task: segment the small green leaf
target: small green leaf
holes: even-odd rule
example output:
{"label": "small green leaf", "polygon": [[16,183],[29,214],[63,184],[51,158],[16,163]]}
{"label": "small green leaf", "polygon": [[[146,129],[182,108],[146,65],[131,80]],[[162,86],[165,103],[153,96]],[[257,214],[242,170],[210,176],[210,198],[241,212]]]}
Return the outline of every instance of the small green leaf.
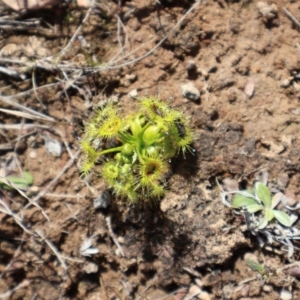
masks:
{"label": "small green leaf", "polygon": [[[6,179],[16,186],[18,188],[22,190],[26,190],[29,185],[32,185],[33,181],[33,177],[31,173],[26,171],[23,172],[23,177],[11,176],[7,176]],[[3,188],[9,190],[13,190],[13,188],[9,186],[2,182],[1,181],[0,185]]]}
{"label": "small green leaf", "polygon": [[262,229],[266,227],[268,225],[268,221],[265,215],[261,220],[258,226],[258,229]]}
{"label": "small green leaf", "polygon": [[254,271],[261,273],[264,273],[265,271],[265,270],[264,266],[263,266],[252,260],[246,260],[247,265]]}
{"label": "small green leaf", "polygon": [[246,208],[250,214],[251,212],[252,214],[257,212],[258,211],[262,210],[265,208],[261,205],[257,204],[250,204],[252,205],[248,205]]}
{"label": "small green leaf", "polygon": [[265,211],[265,216],[268,222],[270,222],[274,217],[274,211],[272,209],[266,208]]}
{"label": "small green leaf", "polygon": [[246,207],[250,205],[258,204],[257,201],[252,198],[248,197],[245,196],[240,194],[236,194],[233,199],[232,202],[232,206],[233,208],[237,208]]}
{"label": "small green leaf", "polygon": [[256,194],[263,203],[267,208],[271,208],[272,202],[271,195],[269,190],[266,185],[263,184],[259,182],[256,182],[255,185],[255,190]]}
{"label": "small green leaf", "polygon": [[285,226],[290,227],[292,224],[292,222],[289,215],[288,216],[285,212],[277,210],[273,210],[274,214],[275,217],[278,222]]}

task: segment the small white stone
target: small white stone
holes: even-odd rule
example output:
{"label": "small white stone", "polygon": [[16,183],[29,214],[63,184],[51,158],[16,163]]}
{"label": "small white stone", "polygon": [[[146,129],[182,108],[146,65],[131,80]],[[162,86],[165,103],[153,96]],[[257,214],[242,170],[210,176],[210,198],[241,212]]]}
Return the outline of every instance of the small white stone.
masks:
{"label": "small white stone", "polygon": [[124,244],[124,237],[120,236],[119,238],[118,236],[118,241],[120,244]]}
{"label": "small white stone", "polygon": [[85,8],[89,8],[91,5],[91,0],[77,0],[78,7]]}
{"label": "small white stone", "polygon": [[135,74],[129,74],[125,75],[125,77],[128,81],[133,82],[137,79],[137,75]]}
{"label": "small white stone", "polygon": [[99,268],[99,267],[96,263],[92,262],[88,262],[88,263],[84,265],[82,270],[86,273],[88,274],[97,273]]}
{"label": "small white stone", "polygon": [[202,300],[211,300],[211,297],[209,293],[204,291],[202,291],[198,296],[199,299]]}
{"label": "small white stone", "polygon": [[196,65],[194,61],[192,60],[191,60],[187,62],[186,67],[187,71],[191,71],[196,69]]}
{"label": "small white stone", "polygon": [[290,84],[290,80],[289,79],[285,79],[281,82],[280,87],[287,88]]}
{"label": "small white stone", "polygon": [[37,157],[37,152],[35,151],[30,151],[29,154],[29,158],[32,159],[36,159]]}
{"label": "small white stone", "polygon": [[182,95],[186,98],[190,100],[195,101],[199,100],[200,96],[200,92],[199,91],[196,87],[192,82],[189,82],[189,83],[181,85],[181,87]]}
{"label": "small white stone", "polygon": [[283,300],[292,300],[293,298],[292,293],[284,289],[280,292],[280,299]]}
{"label": "small white stone", "polygon": [[202,293],[202,290],[196,285],[191,285],[189,288],[188,296],[189,295],[191,297],[195,297],[201,293]]}
{"label": "small white stone", "polygon": [[263,290],[266,292],[271,292],[273,289],[274,288],[270,285],[263,285]]}
{"label": "small white stone", "polygon": [[138,92],[135,88],[134,90],[131,90],[128,94],[130,97],[135,98],[138,96]]}
{"label": "small white stone", "polygon": [[45,138],[45,144],[47,152],[51,154],[56,157],[60,157],[62,152],[62,146],[60,142],[47,136]]}
{"label": "small white stone", "polygon": [[35,194],[37,194],[40,190],[41,189],[37,186],[33,186],[29,187],[29,192]]}

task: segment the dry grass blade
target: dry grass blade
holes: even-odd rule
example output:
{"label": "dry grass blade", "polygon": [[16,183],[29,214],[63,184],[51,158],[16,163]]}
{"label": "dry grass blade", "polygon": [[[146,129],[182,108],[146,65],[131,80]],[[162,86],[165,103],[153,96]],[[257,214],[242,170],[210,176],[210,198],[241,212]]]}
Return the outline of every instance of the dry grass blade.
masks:
{"label": "dry grass blade", "polygon": [[0,206],[0,213],[1,212],[5,214],[10,215],[15,221],[26,233],[31,234],[32,234],[32,232],[26,228],[26,227],[22,222],[22,218],[18,215],[12,212],[10,208],[5,204],[5,202],[0,199],[0,205],[1,205],[5,208],[3,210]]}
{"label": "dry grass blade", "polygon": [[294,16],[284,7],[282,9],[283,11],[290,21],[292,21],[292,22],[298,29],[299,31],[300,29],[300,24]]}
{"label": "dry grass blade", "polygon": [[38,116],[23,112],[13,110],[5,109],[1,109],[0,107],[0,111],[5,113],[10,114],[21,117],[29,119],[42,120],[44,120],[44,116],[43,118],[39,117]]}
{"label": "dry grass blade", "polygon": [[6,97],[2,96],[0,96],[0,101],[17,108],[28,113],[28,114],[32,116],[32,118],[39,118],[40,120],[47,121],[55,122],[55,119],[51,117],[47,116],[32,109],[26,107],[20,104],[13,101],[12,100],[13,96]]}
{"label": "dry grass blade", "polygon": [[44,242],[45,240],[45,242],[53,252],[55,254],[62,266],[65,271],[67,270],[67,266],[65,261],[62,256],[58,251],[54,245],[47,239],[45,237],[42,231],[40,230],[35,230],[35,233],[41,237]]}
{"label": "dry grass blade", "polygon": [[125,256],[123,249],[118,241],[118,240],[112,229],[111,222],[111,217],[106,217],[106,220],[105,218],[108,227],[109,233],[113,241],[117,247],[122,257],[126,257]]}
{"label": "dry grass blade", "polygon": [[49,129],[49,126],[37,124],[25,124],[19,123],[21,124],[0,124],[0,129],[9,130],[19,130],[24,129],[22,130],[33,129],[38,129],[36,128],[45,129]]}
{"label": "dry grass blade", "polygon": [[50,221],[49,217],[48,216],[40,206],[36,202],[31,200],[27,195],[14,184],[5,178],[0,176],[0,182],[4,183],[5,184],[13,189],[14,189],[22,196],[26,199],[27,199],[30,204],[36,206],[41,212],[48,221]]}

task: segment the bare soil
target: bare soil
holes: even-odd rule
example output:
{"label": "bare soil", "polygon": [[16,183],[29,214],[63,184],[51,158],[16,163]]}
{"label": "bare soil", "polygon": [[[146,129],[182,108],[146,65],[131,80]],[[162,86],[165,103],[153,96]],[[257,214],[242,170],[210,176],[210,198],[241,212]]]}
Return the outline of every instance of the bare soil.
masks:
{"label": "bare soil", "polygon": [[[197,299],[192,293],[201,289],[198,299],[278,299],[283,288],[290,291],[295,299],[300,299],[299,283],[295,278],[284,275],[270,277],[268,282],[258,279],[246,281],[258,275],[246,265],[245,257],[254,256],[266,267],[278,269],[289,262],[283,250],[277,247],[275,252],[259,248],[257,241],[249,232],[241,230],[245,222],[222,204],[216,179],[230,178],[238,181],[241,187],[251,186],[260,169],[268,169],[270,186],[280,188],[297,201],[300,191],[300,144],[299,133],[300,111],[298,106],[300,97],[300,31],[283,12],[284,7],[300,21],[300,5],[295,1],[281,0],[267,1],[266,5],[274,5],[265,15],[257,0],[227,1],[201,1],[173,31],[175,25],[194,3],[190,1],[146,1],[103,2],[94,8],[71,46],[61,57],[56,56],[67,44],[88,12],[72,4],[64,5],[48,10],[17,15],[0,6],[2,16],[10,16],[19,22],[39,17],[42,21],[37,27],[27,26],[21,30],[11,27],[1,29],[1,65],[17,71],[27,78],[17,78],[0,72],[0,85],[1,97],[11,95],[10,100],[51,117],[54,121],[35,119],[0,111],[0,162],[3,173],[26,171],[33,173],[34,183],[26,192],[29,200],[15,191],[1,190],[1,199],[14,214],[0,212],[0,299]],[[83,127],[96,108],[112,97],[127,111],[132,110],[137,101],[128,94],[137,90],[138,96],[157,95],[190,116],[195,138],[193,145],[196,155],[180,156],[172,161],[172,171],[166,196],[159,202],[133,204],[112,197],[110,206],[96,211],[92,203],[106,190],[96,171],[84,180],[78,174],[79,141]],[[181,85],[192,82],[200,92],[200,100],[192,102],[182,96]],[[45,143],[48,137],[62,144],[62,154],[57,156],[47,150]],[[100,251],[88,257],[82,255],[81,245],[91,237],[92,247]],[[70,69],[52,68],[44,60],[51,56],[51,64],[70,65]],[[155,47],[167,35],[166,40],[147,57],[131,63]],[[1,108],[21,111],[16,107],[6,103],[0,98]],[[113,237],[118,240],[124,253],[123,257],[114,242]],[[27,232],[15,221],[18,215]],[[92,74],[90,68],[102,68]],[[15,129],[8,125],[23,124]],[[299,260],[298,249],[293,259]],[[111,220],[112,235],[107,217]]]}

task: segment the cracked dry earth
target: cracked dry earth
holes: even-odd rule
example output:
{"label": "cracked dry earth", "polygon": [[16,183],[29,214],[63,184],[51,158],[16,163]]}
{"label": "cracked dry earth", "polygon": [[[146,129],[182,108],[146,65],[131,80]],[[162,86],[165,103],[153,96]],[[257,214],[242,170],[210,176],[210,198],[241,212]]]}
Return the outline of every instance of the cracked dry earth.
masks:
{"label": "cracked dry earth", "polygon": [[[54,118],[54,122],[28,119],[0,111],[1,170],[27,170],[33,174],[34,184],[26,193],[31,200],[38,196],[39,207],[28,205],[28,200],[16,192],[2,190],[1,197],[14,213],[21,215],[28,233],[7,213],[0,213],[0,289],[2,298],[17,299],[237,299],[300,299],[299,282],[288,276],[274,276],[264,283],[260,280],[246,281],[258,275],[246,265],[245,257],[254,256],[267,267],[279,268],[288,263],[286,255],[277,248],[276,252],[258,248],[257,241],[246,231],[242,231],[243,220],[222,204],[216,179],[232,178],[239,181],[241,186],[251,186],[259,169],[267,169],[272,186],[282,189],[297,203],[300,191],[300,141],[299,134],[300,108],[300,32],[283,11],[285,7],[296,19],[300,21],[300,5],[298,1],[205,1],[198,3],[176,30],[171,30],[194,3],[190,1],[145,1],[124,1],[120,7],[115,2],[107,1],[99,8],[93,10],[81,33],[63,59],[83,72],[93,60],[93,65],[104,65],[115,57],[121,57],[120,64],[143,56],[168,34],[168,39],[150,55],[135,63],[85,76],[74,86],[52,85],[24,94],[12,100]],[[111,197],[111,206],[96,211],[92,202],[103,193],[105,187],[97,174],[93,172],[86,182],[82,180],[71,156],[78,152],[78,138],[82,133],[82,127],[96,107],[112,96],[128,112],[135,106],[136,100],[131,95],[143,96],[148,94],[157,95],[190,116],[195,138],[193,146],[197,154],[174,159],[167,194],[160,202],[135,205]],[[61,35],[2,29],[0,62],[25,74],[25,81],[0,73],[1,96],[13,95],[32,89],[32,73],[38,88],[67,78],[60,71],[37,67],[34,72],[14,63],[8,63],[7,59],[30,61],[57,54],[72,36],[86,12],[71,6],[41,12],[39,16],[61,29]],[[62,155],[47,151],[45,135],[63,144]],[[99,252],[88,257],[82,255],[81,245],[92,235],[91,246]],[[113,241],[106,218],[111,219],[111,228],[125,253],[123,257]],[[16,130],[6,125],[23,123],[35,126]],[[0,106],[7,109],[17,109],[2,101]],[[187,83],[190,90],[187,96],[182,96]],[[56,183],[44,190],[57,175]],[[289,298],[283,298],[282,290],[287,291]],[[2,15],[10,13],[1,6]],[[22,18],[36,17],[36,12]],[[63,18],[72,15],[68,24]],[[294,259],[300,258],[297,249]],[[49,244],[59,252],[59,257]],[[120,53],[120,44],[125,45]],[[124,27],[117,21],[119,17]]]}

